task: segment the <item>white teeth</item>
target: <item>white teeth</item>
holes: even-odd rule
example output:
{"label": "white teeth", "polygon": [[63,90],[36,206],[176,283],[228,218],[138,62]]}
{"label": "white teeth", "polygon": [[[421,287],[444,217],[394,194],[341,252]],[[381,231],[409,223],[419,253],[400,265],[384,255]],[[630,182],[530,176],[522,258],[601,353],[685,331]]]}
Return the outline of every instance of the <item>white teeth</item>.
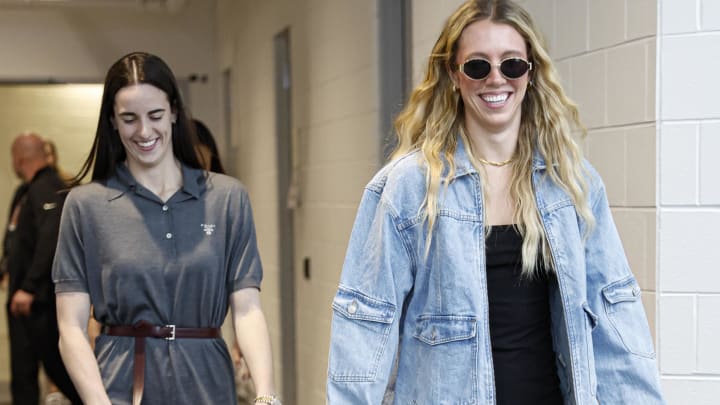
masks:
{"label": "white teeth", "polygon": [[146,142],[138,142],[138,145],[141,147],[146,148],[152,146],[157,140],[158,139],[154,139]]}
{"label": "white teeth", "polygon": [[502,93],[504,94],[484,95],[481,96],[483,100],[489,103],[501,103],[507,100],[508,96],[508,93]]}

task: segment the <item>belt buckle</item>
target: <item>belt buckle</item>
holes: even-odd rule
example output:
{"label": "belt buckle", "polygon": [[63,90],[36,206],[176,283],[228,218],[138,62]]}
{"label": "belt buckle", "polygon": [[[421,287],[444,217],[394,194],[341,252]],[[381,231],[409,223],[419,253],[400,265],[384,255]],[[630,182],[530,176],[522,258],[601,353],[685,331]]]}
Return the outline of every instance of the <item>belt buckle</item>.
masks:
{"label": "belt buckle", "polygon": [[176,339],[176,327],[173,323],[172,325],[165,325],[165,328],[170,328],[170,336],[164,338],[166,339],[164,340],[173,341]]}

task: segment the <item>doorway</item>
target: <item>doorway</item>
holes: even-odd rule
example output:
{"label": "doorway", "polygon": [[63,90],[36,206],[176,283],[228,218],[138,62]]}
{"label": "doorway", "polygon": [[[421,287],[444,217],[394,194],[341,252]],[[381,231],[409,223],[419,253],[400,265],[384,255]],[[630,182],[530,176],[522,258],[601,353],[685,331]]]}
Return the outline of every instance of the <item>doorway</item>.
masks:
{"label": "doorway", "polygon": [[286,29],[276,35],[274,39],[275,65],[275,94],[278,189],[278,220],[280,279],[280,313],[282,327],[281,342],[283,397],[285,403],[292,404],[297,403],[296,371],[296,332],[295,309],[294,230],[294,206],[291,201],[292,193],[290,189],[293,184],[293,144],[291,102],[292,88],[290,56],[290,30]]}

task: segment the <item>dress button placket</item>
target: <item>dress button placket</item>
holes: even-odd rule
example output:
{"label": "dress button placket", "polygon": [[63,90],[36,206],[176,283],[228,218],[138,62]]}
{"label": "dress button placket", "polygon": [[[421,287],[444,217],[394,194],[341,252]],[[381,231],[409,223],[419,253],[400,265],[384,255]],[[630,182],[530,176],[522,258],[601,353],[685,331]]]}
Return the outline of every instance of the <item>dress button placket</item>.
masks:
{"label": "dress button placket", "polygon": [[163,213],[164,221],[166,229],[165,239],[169,242],[168,249],[170,249],[170,254],[174,256],[177,254],[177,241],[174,240],[174,235],[172,231],[174,230],[173,221],[173,216],[170,210],[169,204],[165,203],[160,207]]}

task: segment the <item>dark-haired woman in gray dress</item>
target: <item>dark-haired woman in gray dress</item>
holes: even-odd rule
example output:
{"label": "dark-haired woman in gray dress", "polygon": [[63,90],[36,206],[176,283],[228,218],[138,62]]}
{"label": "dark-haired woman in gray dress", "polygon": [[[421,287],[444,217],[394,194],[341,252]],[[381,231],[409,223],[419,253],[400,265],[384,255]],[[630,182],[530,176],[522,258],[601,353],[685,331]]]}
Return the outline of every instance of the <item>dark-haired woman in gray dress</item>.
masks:
{"label": "dark-haired woman in gray dress", "polygon": [[[184,110],[174,77],[163,61],[150,54],[134,53],[122,58],[110,68],[106,80],[97,133],[91,154],[77,178],[64,208],[53,276],[56,285],[61,352],[69,372],[85,404],[236,404],[232,362],[219,330],[230,306],[237,341],[243,352],[260,396],[254,402],[276,404],[270,345],[265,318],[260,307],[259,290],[262,275],[248,195],[242,185],[230,177],[202,170],[195,148],[194,134]],[[95,318],[105,326],[92,354],[85,329],[92,304]],[[77,185],[92,169],[92,183]]]}

